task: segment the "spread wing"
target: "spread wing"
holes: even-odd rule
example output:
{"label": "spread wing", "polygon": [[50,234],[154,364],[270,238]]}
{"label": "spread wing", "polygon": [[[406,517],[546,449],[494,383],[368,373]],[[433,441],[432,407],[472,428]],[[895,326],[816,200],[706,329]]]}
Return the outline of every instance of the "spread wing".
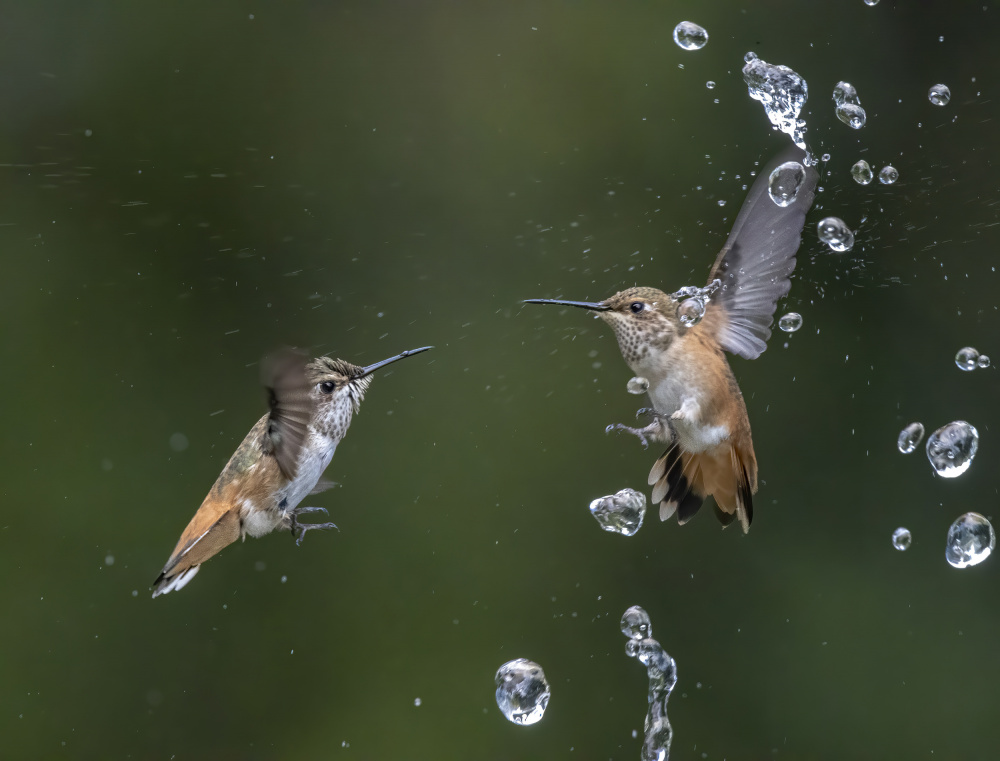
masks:
{"label": "spread wing", "polygon": [[304,354],[291,350],[285,350],[265,359],[263,365],[262,380],[268,392],[270,405],[267,434],[264,450],[274,455],[283,474],[290,480],[294,480],[300,453],[305,440],[314,405],[309,393],[311,386],[306,376],[305,369],[307,358]]}
{"label": "spread wing", "polygon": [[721,290],[710,302],[709,308],[719,307],[726,313],[718,338],[724,349],[747,359],[755,359],[765,350],[778,300],[790,291],[790,276],[796,265],[795,255],[799,247],[806,214],[813,202],[818,175],[814,167],[806,165],[804,179],[793,202],[785,207],[780,207],[772,201],[768,192],[768,179],[774,168],[787,161],[802,161],[806,154],[794,145],[775,156],[761,171],[736,218],[733,228],[712,269],[708,282],[718,278],[722,284]]}

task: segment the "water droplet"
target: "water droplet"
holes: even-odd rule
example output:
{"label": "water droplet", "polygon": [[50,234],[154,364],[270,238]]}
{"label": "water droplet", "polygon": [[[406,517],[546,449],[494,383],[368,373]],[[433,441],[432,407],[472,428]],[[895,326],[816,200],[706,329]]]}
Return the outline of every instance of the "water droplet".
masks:
{"label": "water droplet", "polygon": [[948,424],[936,430],[928,437],[926,448],[928,458],[937,475],[948,478],[954,478],[966,472],[970,466],[978,448],[978,432],[971,424],[960,420]]}
{"label": "water droplet", "polygon": [[866,124],[866,112],[862,106],[848,103],[836,107],[836,115],[839,120],[854,129],[860,129]]}
{"label": "water droplet", "polygon": [[541,720],[547,707],[550,696],[550,689],[542,669],[538,664],[526,659],[520,658],[505,663],[498,670],[495,676],[497,705],[505,717],[511,722],[521,725],[531,725]]}
{"label": "water droplet", "polygon": [[833,100],[838,105],[849,103],[853,103],[860,104],[860,100],[857,94],[856,88],[848,82],[840,80],[834,88],[833,93]]}
{"label": "water droplet", "polygon": [[706,85],[707,89],[714,89],[716,86],[716,82],[710,80],[706,82]]}
{"label": "water droplet", "polygon": [[699,323],[703,317],[705,312],[705,303],[702,298],[695,296],[685,300],[679,305],[677,310],[678,318],[682,325],[686,327],[691,327]]}
{"label": "water droplet", "polygon": [[677,681],[675,661],[665,652],[659,642],[652,638],[651,624],[647,613],[640,606],[633,606],[626,611],[621,622],[622,631],[628,639],[625,649],[628,656],[637,658],[646,667],[649,681],[648,696],[648,709],[645,721],[645,733],[641,757],[645,761],[667,761],[672,739],[672,728],[667,717],[667,701]]}
{"label": "water droplet", "polygon": [[821,157],[821,161],[825,162],[829,162],[831,158],[831,154],[827,153],[823,153]]}
{"label": "water droplet", "polygon": [[892,535],[892,543],[895,549],[902,551],[906,550],[911,546],[912,538],[910,531],[904,527],[900,527],[895,530]]}
{"label": "water droplet", "polygon": [[640,395],[646,393],[649,387],[649,380],[641,376],[637,376],[630,379],[627,383],[627,390],[629,394]]}
{"label": "water droplet", "polygon": [[828,217],[823,219],[818,223],[817,228],[819,239],[830,247],[833,251],[840,252],[850,251],[854,244],[854,235],[848,226],[840,219],[836,217]]}
{"label": "water droplet", "polygon": [[864,0],[865,4],[869,6],[874,6],[878,4],[879,0]]}
{"label": "water droplet", "polygon": [[949,103],[951,96],[950,88],[943,84],[936,84],[931,87],[928,92],[928,98],[931,103],[938,106],[944,106]]}
{"label": "water droplet", "polygon": [[769,64],[752,53],[747,53],[744,59],[746,63],[742,69],[743,78],[747,85],[750,97],[761,102],[769,119],[776,129],[788,134],[799,147],[805,149],[805,139],[806,125],[799,115],[808,97],[808,89],[806,81],[789,67]]}
{"label": "water droplet", "polygon": [[789,312],[781,317],[778,324],[780,329],[784,332],[791,333],[798,331],[802,327],[803,319],[799,313],[795,312]]}
{"label": "water droplet", "polygon": [[802,184],[807,176],[804,166],[800,163],[793,160],[782,164],[775,168],[770,175],[768,182],[768,191],[773,202],[780,207],[786,207],[793,203]]}
{"label": "water droplet", "polygon": [[422,703],[422,701],[420,697],[418,697],[414,699],[414,706],[416,707],[420,707]]}
{"label": "water droplet", "polygon": [[990,365],[990,360],[989,355],[981,354],[977,362],[979,369],[987,369]]}
{"label": "water droplet", "polygon": [[978,351],[972,347],[964,347],[958,351],[955,357],[955,362],[958,368],[964,371],[971,371],[976,369],[980,355]]}
{"label": "water droplet", "polygon": [[104,560],[106,566],[110,566],[114,565],[115,557],[111,554],[107,554]]}
{"label": "water droplet", "polygon": [[905,427],[899,434],[897,442],[897,446],[900,452],[904,454],[913,453],[923,438],[925,431],[923,424],[919,422],[914,422]]}
{"label": "water droplet", "polygon": [[866,161],[862,159],[857,162],[852,166],[851,171],[852,176],[857,183],[863,185],[867,185],[871,183],[874,177],[873,173],[870,166]]}
{"label": "water droplet", "polygon": [[621,534],[625,536],[633,536],[641,528],[646,510],[646,499],[645,494],[629,488],[621,490],[615,494],[596,499],[590,503],[590,512],[605,531]]}
{"label": "water droplet", "polygon": [[170,436],[169,443],[171,449],[177,452],[185,451],[189,445],[189,441],[186,435],[180,432],[176,432]]}
{"label": "water droplet", "polygon": [[677,45],[686,50],[695,50],[703,48],[708,40],[708,34],[706,30],[700,26],[694,23],[686,21],[682,21],[673,29],[673,39]]}
{"label": "water droplet", "polygon": [[878,176],[880,183],[887,185],[895,183],[899,176],[898,172],[892,165],[885,165],[880,171]]}
{"label": "water droplet", "polygon": [[989,521],[983,516],[974,512],[968,512],[957,519],[948,530],[945,554],[947,562],[955,568],[965,568],[979,564],[988,558],[995,546],[995,532]]}

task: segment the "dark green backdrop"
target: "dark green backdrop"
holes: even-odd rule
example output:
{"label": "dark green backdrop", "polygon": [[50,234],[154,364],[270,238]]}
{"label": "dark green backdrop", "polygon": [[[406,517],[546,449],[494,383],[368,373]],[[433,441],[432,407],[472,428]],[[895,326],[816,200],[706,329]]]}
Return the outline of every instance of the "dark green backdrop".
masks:
{"label": "dark green backdrop", "polygon": [[[625,655],[618,620],[628,605],[644,605],[680,676],[671,704],[675,759],[987,758],[999,744],[997,559],[960,572],[944,563],[945,530],[965,510],[993,514],[997,499],[997,371],[959,372],[952,357],[965,344],[999,357],[998,14],[996,3],[698,2],[248,2],[7,2],[0,11],[0,321],[3,404],[0,564],[0,755],[9,758],[258,759],[637,759],[646,700],[645,671]],[[785,145],[747,94],[739,71],[747,50],[796,69],[810,84],[808,142],[829,154],[786,304],[805,317],[800,333],[775,336],[759,361],[733,360],[748,403],[762,479],[753,529],[746,538],[702,515],[686,528],[650,520],[633,539],[602,533],[586,510],[591,498],[643,483],[655,453],[602,430],[640,407],[609,330],[580,313],[519,306],[528,297],[602,298],[628,285],[699,285],[727,233],[755,166]],[[256,363],[264,352],[290,342],[363,364],[426,343],[437,349],[380,373],[327,475],[342,486],[313,500],[329,509],[342,532],[310,536],[300,549],[284,534],[229,547],[183,592],[151,601],[148,587],[232,450],[265,408]],[[978,458],[959,480],[935,479],[923,454],[899,455],[895,436],[912,419],[933,427],[966,418],[982,433]],[[539,661],[552,683],[552,702],[542,723],[525,729],[505,722],[494,704],[494,670],[516,656]],[[856,86],[869,123],[858,133],[835,120],[832,87],[843,78]],[[835,255],[816,241],[815,222],[833,213],[859,232],[852,253]],[[848,169],[858,158],[899,168],[896,186],[856,186]],[[701,52],[681,51],[670,32],[684,18],[706,26],[711,40]],[[940,81],[953,90],[948,107],[931,106],[925,93]],[[900,524],[913,530],[913,548],[897,553],[889,536]]]}

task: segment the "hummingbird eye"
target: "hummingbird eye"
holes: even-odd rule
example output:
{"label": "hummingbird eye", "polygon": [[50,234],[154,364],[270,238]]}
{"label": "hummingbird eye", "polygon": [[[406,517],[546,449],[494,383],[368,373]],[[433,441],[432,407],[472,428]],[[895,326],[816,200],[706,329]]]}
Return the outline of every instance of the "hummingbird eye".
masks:
{"label": "hummingbird eye", "polygon": [[630,309],[632,312],[637,314],[643,311],[645,307],[644,303],[640,301],[631,302]]}
{"label": "hummingbird eye", "polygon": [[323,393],[328,394],[333,392],[335,388],[335,383],[332,381],[325,381],[320,384],[320,388]]}

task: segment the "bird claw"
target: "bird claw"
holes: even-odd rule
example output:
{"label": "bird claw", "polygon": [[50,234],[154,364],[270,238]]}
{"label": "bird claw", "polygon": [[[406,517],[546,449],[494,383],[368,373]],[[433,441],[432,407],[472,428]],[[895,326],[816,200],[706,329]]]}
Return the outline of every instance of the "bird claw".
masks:
{"label": "bird claw", "polygon": [[339,529],[336,524],[331,522],[314,524],[310,523],[300,523],[297,517],[301,515],[321,512],[328,515],[328,509],[321,507],[300,507],[291,511],[291,532],[294,538],[297,531],[300,533],[295,539],[296,545],[300,546],[308,530],[320,530]]}
{"label": "bird claw", "polygon": [[638,437],[644,448],[644,449],[648,449],[649,443],[643,429],[626,426],[620,423],[608,425],[605,433],[610,433],[613,431],[626,432]]}

